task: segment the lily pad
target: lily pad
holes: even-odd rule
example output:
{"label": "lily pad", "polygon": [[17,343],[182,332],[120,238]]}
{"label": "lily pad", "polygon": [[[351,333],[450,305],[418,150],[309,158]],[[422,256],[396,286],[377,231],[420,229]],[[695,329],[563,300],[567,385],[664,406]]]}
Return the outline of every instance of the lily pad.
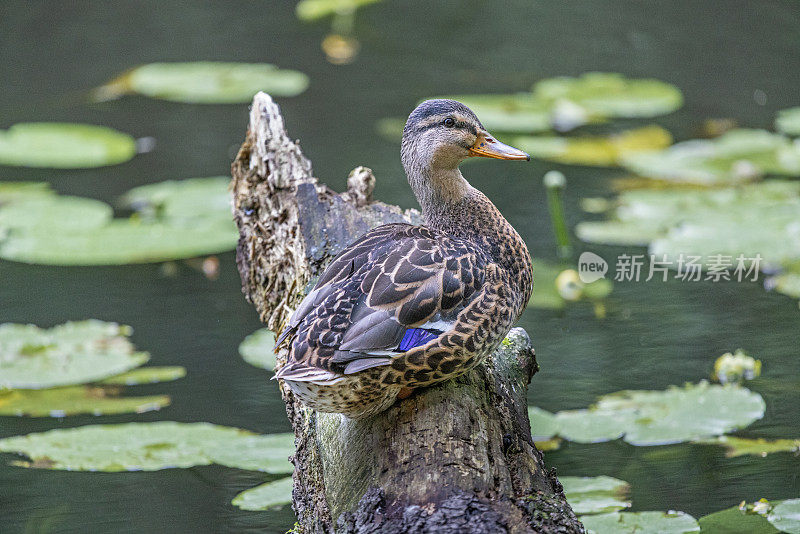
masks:
{"label": "lily pad", "polygon": [[87,198],[69,196],[49,195],[40,195],[9,202],[0,208],[0,229],[29,230],[36,230],[49,231],[55,228],[66,231],[83,230],[101,227],[108,223],[113,218],[113,210],[109,205],[99,201]]}
{"label": "lily pad", "polygon": [[[650,244],[650,253],[659,258],[666,254],[670,267],[677,268],[680,257],[698,257],[698,266],[707,265],[716,255],[728,260],[728,270],[736,271],[739,255],[746,259],[761,256],[760,269],[776,269],[800,260],[800,230],[796,224],[800,214],[800,183],[787,181],[771,180],[762,183],[708,190],[669,189],[663,190],[633,190],[622,193],[610,220],[601,222],[583,222],[576,227],[576,234],[584,241],[608,244]],[[750,259],[744,263],[742,274],[753,265]]]}
{"label": "lily pad", "polygon": [[230,187],[230,178],[223,176],[194,178],[177,181],[171,180],[133,188],[120,198],[122,206],[136,211],[142,216],[161,219],[178,219],[207,218],[212,214],[219,215],[231,221],[232,226]]}
{"label": "lily pad", "polygon": [[10,201],[0,207],[0,230],[6,223],[11,230],[0,234],[0,257],[19,262],[56,265],[110,265],[155,262],[221,253],[233,249],[239,236],[232,219],[227,188],[229,180],[223,176],[154,184],[133,189],[122,199],[125,206],[138,211],[132,217],[112,219],[110,206],[95,200],[53,195]]}
{"label": "lily pad", "polygon": [[660,149],[668,146],[673,142],[669,132],[658,126],[649,126],[602,137],[584,137],[534,136],[516,137],[511,143],[529,153],[532,157],[570,164],[597,166],[617,166],[623,157],[636,152]]}
{"label": "lily pad", "polygon": [[245,338],[243,342],[239,345],[239,353],[247,363],[270,371],[274,371],[276,364],[276,357],[274,353],[275,339],[274,333],[266,328],[262,328]]}
{"label": "lily pad", "polygon": [[296,14],[299,19],[305,22],[314,21],[329,16],[351,13],[361,7],[379,2],[380,0],[300,0],[296,6]]}
{"label": "lily pad", "polygon": [[182,378],[186,375],[186,369],[181,366],[155,366],[153,367],[141,367],[118,375],[112,376],[98,382],[103,385],[133,385],[148,384],[172,381]]}
{"label": "lily pad", "polygon": [[0,182],[0,202],[3,203],[16,200],[54,195],[55,193],[47,182]]}
{"label": "lily pad", "polygon": [[563,476],[558,479],[563,485],[566,498],[575,513],[579,515],[614,512],[631,507],[631,502],[624,498],[631,486],[626,482],[609,476],[590,477],[577,477]]}
{"label": "lily pad", "polygon": [[233,499],[232,504],[243,510],[254,511],[261,511],[280,506],[290,504],[292,500],[292,477],[286,477],[251,488],[240,493]]}
{"label": "lily pad", "polygon": [[[461,102],[472,110],[479,118],[484,127],[491,131],[530,133],[549,131],[553,126],[551,121],[552,107],[550,103],[536,99],[529,93],[520,93],[512,95],[460,95],[448,97]],[[581,117],[580,124],[584,124],[589,120]]]}
{"label": "lily pad", "polygon": [[794,136],[800,136],[800,107],[792,107],[794,108],[785,109],[778,112],[778,114],[775,125],[777,130],[787,135]]}
{"label": "lily pad", "polygon": [[149,423],[133,423],[114,425],[91,425],[12,437],[0,440],[0,452],[13,452],[26,455],[31,462],[23,462],[22,466],[66,470],[115,472],[124,471],[151,471],[170,468],[185,468],[216,463],[232,467],[272,472],[291,473],[293,467],[284,456],[283,468],[277,468],[277,457],[287,452],[285,446],[279,444],[273,452],[262,450],[282,442],[281,438],[257,435],[244,430],[205,423],[183,423],[164,421]]}
{"label": "lily pad", "polygon": [[535,441],[542,441],[554,437],[558,432],[558,425],[553,414],[537,407],[529,406],[528,411],[531,427],[532,436]]}
{"label": "lily pad", "polygon": [[13,416],[46,417],[62,417],[81,414],[104,415],[128,413],[142,413],[159,409],[170,404],[169,396],[118,397],[114,391],[96,386],[69,386],[65,387],[39,390],[9,390],[0,392],[0,415]]}
{"label": "lily pad", "polygon": [[606,441],[623,436],[626,442],[639,446],[661,445],[717,436],[748,425],[764,416],[765,404],[761,396],[743,387],[713,385],[701,380],[700,384],[687,384],[683,387],[672,387],[663,391],[627,390],[602,396],[589,409],[562,411],[555,414],[560,436],[572,441],[587,443]]}
{"label": "lily pad", "polygon": [[295,96],[303,92],[308,86],[309,81],[307,75],[294,70],[280,69],[274,65],[258,63],[202,62],[187,62],[185,63],[153,63],[140,66],[99,88],[95,92],[95,99],[102,100],[116,98],[125,94],[136,93],[154,98],[178,102],[208,104],[248,103],[259,90],[275,96]]}
{"label": "lily pad", "polygon": [[106,127],[83,124],[59,123],[43,123],[20,123],[12,126],[6,131],[0,131],[0,165],[53,168],[87,168],[118,164],[130,160],[137,152],[135,140],[131,136]]}
{"label": "lily pad", "polygon": [[761,438],[754,439],[735,437],[737,436],[720,436],[711,439],[697,440],[694,442],[702,444],[720,445],[727,449],[726,456],[731,457],[746,455],[765,457],[769,454],[779,452],[792,452],[796,453],[800,452],[800,439],[785,439],[769,440]]}
{"label": "lily pad", "polygon": [[790,534],[800,534],[800,499],[791,499],[776,504],[772,510],[767,516],[768,521],[775,527],[781,531]]}
{"label": "lily pad", "polygon": [[652,511],[644,512],[617,512],[606,514],[584,516],[580,518],[589,534],[637,534],[649,532],[663,534],[678,534],[696,532],[700,532],[700,527],[693,517],[683,512],[675,511],[664,512]]}
{"label": "lily pad", "polygon": [[149,358],[148,353],[136,352],[127,337],[132,333],[130,327],[93,320],[77,322],[71,322],[48,329],[41,329],[35,326],[10,323],[0,325],[0,389],[40,389],[96,381],[128,371],[145,363]]}
{"label": "lily pad", "polygon": [[738,506],[735,506],[704,516],[698,519],[701,530],[704,534],[776,534],[780,531],[770,524],[764,515],[743,510]]}
{"label": "lily pad", "polygon": [[682,94],[676,87],[662,81],[653,79],[629,79],[620,74],[612,73],[591,72],[576,78],[568,77],[559,77],[540,81],[533,88],[533,94],[535,98],[550,102],[567,101],[584,109],[590,114],[606,117],[633,118],[641,118],[652,117],[672,112],[680,108],[683,102]]}
{"label": "lily pad", "polygon": [[612,292],[613,284],[605,279],[596,280],[588,284],[584,284],[578,277],[577,271],[537,260],[534,264],[534,290],[529,305],[536,308],[559,310],[564,308],[567,302],[585,300],[598,302],[606,298]]}
{"label": "lily pad", "polygon": [[215,446],[206,447],[206,452],[214,463],[230,467],[274,474],[283,474],[292,473],[293,465],[288,461],[288,457],[295,454],[295,438],[293,433],[280,433],[282,434],[256,435],[237,439],[233,448],[226,442],[220,442]]}
{"label": "lily pad", "polygon": [[764,175],[800,176],[800,145],[781,135],[759,130],[738,129],[730,131],[715,139],[686,141],[672,146],[665,150],[633,153],[621,157],[623,166],[640,176],[673,182],[712,185],[739,183],[753,180]]}

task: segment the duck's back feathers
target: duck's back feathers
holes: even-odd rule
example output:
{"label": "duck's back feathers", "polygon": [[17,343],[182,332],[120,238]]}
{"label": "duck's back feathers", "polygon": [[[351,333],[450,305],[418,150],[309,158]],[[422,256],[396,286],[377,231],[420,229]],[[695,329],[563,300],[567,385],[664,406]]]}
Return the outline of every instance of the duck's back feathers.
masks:
{"label": "duck's back feathers", "polygon": [[289,362],[277,372],[276,377],[289,380],[322,383],[374,367],[386,365],[406,351],[434,340],[453,328],[458,313],[476,296],[484,281],[483,276],[489,260],[467,242],[431,228],[399,224],[380,226],[366,234],[343,251],[331,264],[291,317],[278,341],[291,340]]}

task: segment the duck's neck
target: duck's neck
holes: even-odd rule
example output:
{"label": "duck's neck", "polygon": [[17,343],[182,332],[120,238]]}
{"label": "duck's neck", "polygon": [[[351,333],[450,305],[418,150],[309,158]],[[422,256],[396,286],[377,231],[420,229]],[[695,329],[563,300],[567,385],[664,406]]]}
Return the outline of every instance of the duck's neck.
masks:
{"label": "duck's neck", "polygon": [[[530,257],[525,243],[516,231],[487,197],[469,184],[457,168],[447,169],[434,169],[405,165],[409,181],[422,209],[423,218],[428,226],[441,230],[453,236],[467,239],[486,252],[502,267],[513,273],[524,273],[522,286],[529,286],[529,280],[531,267]],[[522,288],[525,292],[530,289]]]}

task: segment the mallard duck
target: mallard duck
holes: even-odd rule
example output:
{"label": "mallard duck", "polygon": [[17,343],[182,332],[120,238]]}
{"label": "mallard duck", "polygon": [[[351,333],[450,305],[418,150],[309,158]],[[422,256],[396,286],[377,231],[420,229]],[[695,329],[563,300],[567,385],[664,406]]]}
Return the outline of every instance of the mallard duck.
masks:
{"label": "mallard duck", "polygon": [[532,267],[529,252],[521,237],[485,195],[470,185],[457,168],[464,159],[475,156],[511,160],[530,160],[528,154],[494,139],[471,110],[457,101],[440,99],[422,102],[409,116],[403,132],[401,157],[409,182],[422,210],[425,225],[390,224],[374,228],[350,245],[335,258],[287,322],[275,345],[289,344],[287,363],[276,373],[306,405],[322,412],[336,412],[357,420],[381,412],[412,391],[463,374],[484,360],[499,344],[525,308],[532,292]]}

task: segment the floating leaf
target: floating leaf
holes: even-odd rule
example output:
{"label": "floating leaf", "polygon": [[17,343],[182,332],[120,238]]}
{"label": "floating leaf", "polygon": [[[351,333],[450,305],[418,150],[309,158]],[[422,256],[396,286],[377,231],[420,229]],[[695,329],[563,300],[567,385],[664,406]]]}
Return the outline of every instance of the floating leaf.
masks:
{"label": "floating leaf", "polygon": [[751,380],[761,375],[761,361],[753,358],[740,349],[737,349],[735,353],[727,352],[715,360],[714,368],[713,379],[723,384],[730,383],[742,383],[746,380]]}
{"label": "floating leaf", "polygon": [[533,88],[534,97],[546,101],[567,101],[584,109],[591,114],[607,117],[629,118],[652,117],[672,112],[680,107],[683,101],[681,93],[676,87],[656,79],[628,79],[617,73],[590,72],[576,78],[560,77],[540,81]]}
{"label": "floating leaf", "polygon": [[776,504],[772,510],[767,516],[768,521],[775,527],[781,531],[790,534],[800,534],[800,499],[791,499]]}
{"label": "floating leaf", "polygon": [[60,123],[46,123],[20,123],[12,126],[6,131],[0,130],[0,165],[31,167],[70,168],[80,168],[97,167],[116,164],[130,160],[136,153],[136,142],[131,136],[105,127],[82,124]]}
{"label": "floating leaf", "polygon": [[551,413],[537,407],[528,406],[528,415],[530,420],[532,436],[535,441],[541,441],[546,440],[554,436],[558,433],[558,426],[556,422],[555,416]]}
{"label": "floating leaf", "polygon": [[552,309],[559,310],[565,307],[567,300],[574,301],[583,300],[598,301],[606,298],[612,291],[613,285],[609,280],[600,279],[585,285],[579,278],[576,271],[540,261],[535,261],[534,266],[534,290],[529,305],[536,308]]}
{"label": "floating leaf", "polygon": [[669,132],[658,126],[650,126],[601,137],[582,137],[534,136],[516,137],[511,143],[529,153],[532,157],[570,164],[598,166],[611,166],[618,165],[624,156],[638,152],[663,148],[668,146],[673,142]]}
{"label": "floating leaf", "polygon": [[266,328],[262,328],[245,338],[243,342],[239,345],[239,353],[247,363],[270,371],[274,371],[276,364],[276,357],[274,353],[275,337],[274,333]]}
{"label": "floating leaf", "polygon": [[177,181],[170,180],[153,184],[137,187],[127,192],[120,200],[123,206],[135,210],[144,216],[165,219],[181,219],[206,218],[213,213],[231,220],[230,178],[223,176],[216,177],[194,178]]}
{"label": "floating leaf", "polygon": [[581,521],[589,534],[636,534],[645,533],[676,534],[696,532],[700,532],[700,528],[696,520],[690,515],[677,511],[661,512],[653,511],[645,512],[617,512],[606,514],[583,516]]}
{"label": "floating leaf", "polygon": [[0,229],[5,224],[12,225],[12,231],[0,236],[0,257],[20,262],[56,265],[105,265],[156,262],[220,253],[232,249],[237,242],[238,233],[232,219],[227,188],[229,180],[223,176],[154,184],[131,190],[124,198],[124,206],[139,210],[135,216],[125,219],[111,219],[111,207],[95,200],[53,195],[9,202],[0,207]]}
{"label": "floating leaf", "polygon": [[633,172],[641,176],[674,182],[710,185],[737,183],[752,180],[766,174],[773,174],[789,176],[800,176],[800,146],[783,136],[762,130],[737,129],[732,130],[713,140],[695,140],[682,142],[662,151],[641,152],[628,154],[622,157],[622,164]]}
{"label": "floating leaf", "polygon": [[559,426],[559,435],[571,441],[586,443],[605,441],[624,435],[624,440],[633,445],[642,446],[669,444],[720,435],[735,429],[746,426],[763,416],[765,405],[761,396],[742,387],[711,385],[703,381],[698,384],[687,384],[683,387],[672,387],[663,391],[626,390],[602,396],[589,409],[564,411],[556,413],[556,420]]}
{"label": "floating leaf", "polygon": [[794,107],[792,108],[786,109],[779,111],[776,121],[776,129],[787,135],[794,136],[800,136],[800,107]]}
{"label": "floating leaf", "polygon": [[275,96],[295,96],[305,91],[309,83],[307,75],[297,71],[282,69],[270,64],[253,63],[199,62],[187,62],[185,63],[153,63],[140,66],[99,88],[95,92],[95,99],[102,100],[117,98],[125,94],[136,93],[155,98],[178,102],[207,104],[248,103],[258,91],[263,91]]}
{"label": "floating leaf", "polygon": [[622,510],[631,506],[631,502],[624,497],[630,489],[630,485],[626,482],[618,479],[606,476],[592,477],[577,477],[563,476],[558,479],[563,486],[565,495],[574,512],[579,515],[612,512]]}
{"label": "floating leaf", "polygon": [[152,367],[142,367],[117,375],[107,378],[97,383],[105,385],[132,385],[149,384],[163,382],[172,381],[182,378],[186,375],[186,369],[181,366],[156,366]]}
{"label": "floating leaf", "polygon": [[244,491],[240,493],[233,499],[232,504],[243,510],[254,511],[260,511],[283,505],[290,504],[292,500],[292,477],[287,477],[278,480],[266,483]]}
{"label": "floating leaf", "polygon": [[300,0],[296,7],[296,14],[299,19],[305,22],[317,20],[328,16],[351,13],[361,7],[379,2],[380,0]]}
{"label": "floating leaf", "polygon": [[266,472],[272,474],[283,474],[292,473],[293,465],[288,461],[288,457],[295,454],[295,438],[293,433],[281,433],[283,434],[257,435],[249,437],[243,437],[237,440],[234,447],[230,447],[227,442],[220,442],[215,446],[206,447],[206,452],[213,462],[225,466],[248,470]]}
{"label": "floating leaf", "polygon": [[767,518],[760,514],[744,511],[738,506],[735,506],[707,515],[698,519],[701,530],[704,534],[777,534],[779,531],[768,522]]}
{"label": "floating leaf", "polygon": [[769,454],[777,452],[800,452],[800,439],[787,439],[767,440],[762,438],[754,439],[743,438],[732,436],[719,436],[711,439],[695,440],[696,443],[704,444],[719,445],[727,448],[726,457],[733,457],[745,455],[749,455],[765,457]]}
{"label": "floating leaf", "polygon": [[52,195],[39,195],[10,202],[0,208],[0,228],[12,229],[24,231],[32,231],[36,230],[48,232],[54,229],[65,230],[83,230],[102,227],[112,219],[113,211],[110,206],[102,202],[88,198]]}
{"label": "floating leaf", "polygon": [[37,389],[77,384],[99,380],[128,371],[145,363],[149,358],[148,354],[134,351],[134,347],[127,338],[131,332],[130,327],[93,320],[77,322],[70,322],[48,329],[41,329],[35,326],[9,323],[0,325],[0,389]]}
{"label": "floating leaf", "polygon": [[650,252],[660,258],[664,253],[675,269],[679,255],[700,257],[700,265],[708,262],[713,255],[729,256],[732,270],[738,266],[737,257],[754,258],[760,254],[763,260],[759,268],[775,267],[793,262],[800,257],[800,232],[797,227],[797,221],[800,216],[800,184],[795,182],[771,180],[763,183],[709,190],[693,190],[679,189],[626,191],[620,195],[618,205],[610,221],[581,223],[576,228],[576,234],[584,241],[608,244],[646,244],[651,241]]}
{"label": "floating leaf", "polygon": [[115,392],[104,388],[93,386],[69,386],[59,388],[36,390],[9,390],[0,392],[0,415],[40,417],[61,417],[82,414],[103,415],[127,413],[140,413],[157,410],[170,404],[170,400],[167,396],[117,397]]}
{"label": "floating leaf", "polygon": [[628,413],[607,412],[592,408],[585,410],[572,410],[560,411],[555,414],[559,429],[558,434],[567,440],[580,443],[592,443],[608,441],[622,437],[631,420]]}
{"label": "floating leaf", "polygon": [[[552,129],[551,119],[552,107],[549,103],[534,99],[530,93],[520,93],[513,95],[461,95],[449,97],[462,103],[471,109],[479,118],[482,124],[490,131],[529,133],[543,132]],[[581,124],[585,123],[587,119],[584,119]]]}
{"label": "floating leaf", "polygon": [[0,202],[4,203],[10,201],[14,201],[31,198],[37,198],[50,196],[55,194],[49,184],[45,182],[0,182]]}
{"label": "floating leaf", "polygon": [[293,467],[284,456],[284,469],[276,468],[277,460],[269,455],[273,452],[276,457],[285,453],[287,448],[279,444],[274,451],[262,450],[284,441],[283,437],[260,436],[244,430],[205,423],[183,423],[163,421],[151,423],[133,423],[114,425],[92,425],[0,439],[0,452],[14,452],[24,454],[32,460],[24,466],[68,470],[118,472],[123,471],[150,471],[171,468],[181,468],[218,463],[231,467],[272,472],[290,473]]}

